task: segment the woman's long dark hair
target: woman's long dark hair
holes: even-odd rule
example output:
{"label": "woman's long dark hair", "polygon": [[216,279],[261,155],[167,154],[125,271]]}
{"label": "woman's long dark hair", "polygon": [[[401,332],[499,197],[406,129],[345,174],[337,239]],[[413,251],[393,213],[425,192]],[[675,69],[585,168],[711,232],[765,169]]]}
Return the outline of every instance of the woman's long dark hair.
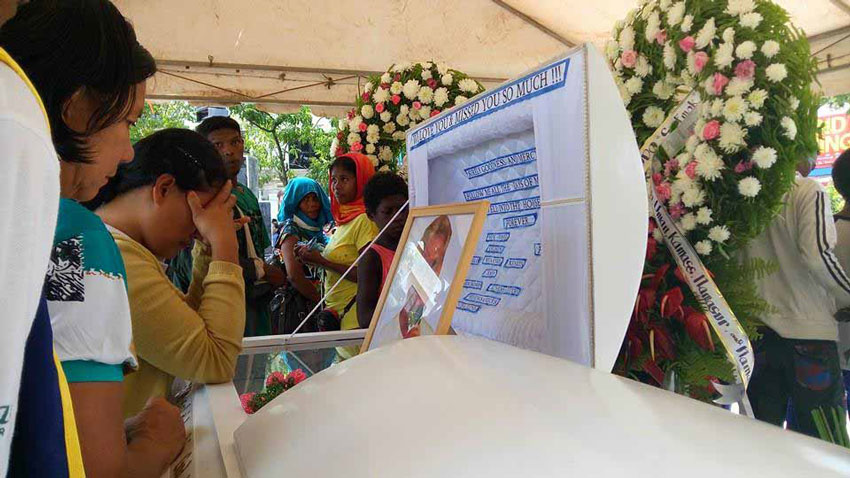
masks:
{"label": "woman's long dark hair", "polygon": [[119,167],[116,174],[99,192],[95,199],[84,205],[93,210],[128,192],[141,187],[153,185],[161,175],[168,174],[174,177],[178,187],[185,191],[202,191],[220,188],[228,178],[224,163],[217,149],[201,135],[191,130],[171,128],[159,131],[137,142],[134,147],[135,155],[133,161]]}
{"label": "woman's long dark hair", "polygon": [[[68,162],[86,163],[90,161],[91,153],[85,146],[85,138],[115,123],[125,117],[135,100],[135,86],[155,74],[156,66],[153,57],[138,42],[133,28],[112,3],[106,0],[34,0],[20,7],[16,15],[0,28],[0,46],[8,52],[22,68],[32,82],[42,99],[48,114],[54,145],[61,159]],[[84,132],[75,132],[65,124],[62,116],[68,102],[77,90],[89,95],[97,105]]]}

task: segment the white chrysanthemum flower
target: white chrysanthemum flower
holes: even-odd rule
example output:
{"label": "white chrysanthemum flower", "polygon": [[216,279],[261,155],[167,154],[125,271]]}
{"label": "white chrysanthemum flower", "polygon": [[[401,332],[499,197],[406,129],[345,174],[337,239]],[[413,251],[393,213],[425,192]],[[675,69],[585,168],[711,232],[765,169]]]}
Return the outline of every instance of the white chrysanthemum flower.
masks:
{"label": "white chrysanthemum flower", "polygon": [[468,100],[467,96],[459,95],[455,98],[455,105],[461,105],[467,102]]}
{"label": "white chrysanthemum flower", "polygon": [[734,48],[732,43],[727,42],[722,44],[716,49],[714,57],[714,62],[716,66],[720,69],[724,69],[730,66],[734,60]]}
{"label": "white chrysanthemum flower", "polygon": [[636,75],[643,78],[652,73],[652,67],[649,63],[647,59],[642,54],[638,59],[635,66],[635,71]]}
{"label": "white chrysanthemum flower", "polygon": [[664,241],[663,240],[663,234],[660,229],[661,228],[655,228],[652,233],[653,238],[658,242]]}
{"label": "white chrysanthemum flower", "polygon": [[424,120],[428,119],[430,117],[431,111],[431,107],[426,105],[427,106],[422,106],[420,110],[418,111],[419,113],[419,117]]}
{"label": "white chrysanthemum flower", "polygon": [[400,73],[405,71],[411,68],[412,64],[409,62],[401,62],[403,63],[399,63],[394,66],[394,71]]}
{"label": "white chrysanthemum flower", "polygon": [[742,96],[748,92],[752,88],[754,84],[752,80],[747,80],[735,77],[730,80],[725,90],[725,93],[730,96]]}
{"label": "white chrysanthemum flower", "polygon": [[676,51],[670,42],[665,42],[663,53],[663,62],[666,68],[670,70],[674,69],[676,64],[677,56]]}
{"label": "white chrysanthemum flower", "polygon": [[367,141],[368,143],[365,149],[367,154],[371,154],[375,153],[376,149],[376,148],[373,141],[369,141],[369,139],[367,136]]}
{"label": "white chrysanthemum flower", "polygon": [[373,99],[377,105],[377,103],[382,103],[386,102],[390,100],[390,93],[388,89],[378,88],[373,95]]}
{"label": "white chrysanthemum flower", "polygon": [[725,104],[724,100],[717,98],[711,102],[710,106],[710,110],[709,112],[711,117],[718,117],[722,114]]}
{"label": "white chrysanthemum flower", "polygon": [[759,109],[763,106],[768,96],[767,92],[762,89],[756,89],[749,94],[747,98],[749,102],[754,108]]}
{"label": "white chrysanthemum flower", "polygon": [[686,213],[681,219],[680,225],[683,232],[687,232],[691,231],[695,229],[697,225],[696,216],[692,213]]}
{"label": "white chrysanthemum flower", "polygon": [[390,90],[391,94],[396,95],[400,94],[403,90],[403,85],[399,82],[393,82],[390,87]]}
{"label": "white chrysanthemum flower", "polygon": [[[697,175],[708,181],[713,181],[721,177],[721,172],[725,167],[725,166],[722,160],[711,148],[704,144],[698,147],[696,156],[698,159],[696,170]],[[700,149],[704,147],[703,154],[700,154]]]}
{"label": "white chrysanthemum flower", "polygon": [[478,89],[478,85],[474,79],[466,78],[462,80],[461,79],[458,85],[461,90],[465,92],[471,93],[475,93]]}
{"label": "white chrysanthemum flower", "polygon": [[733,153],[739,150],[746,145],[745,138],[746,130],[736,123],[727,122],[720,126],[720,135],[719,146],[725,153]]}
{"label": "white chrysanthemum flower", "polygon": [[756,12],[752,12],[746,14],[741,17],[741,26],[747,28],[754,29],[759,26],[763,19],[762,15]]}
{"label": "white chrysanthemum flower", "polygon": [[392,113],[388,111],[383,111],[385,112],[381,113],[380,118],[383,122],[388,123],[386,122],[391,122],[392,118]]}
{"label": "white chrysanthemum flower", "polygon": [[397,124],[402,127],[408,126],[410,123],[410,119],[407,113],[403,114],[400,114],[396,119]]}
{"label": "white chrysanthemum flower", "polygon": [[448,95],[448,90],[444,87],[440,87],[435,90],[433,99],[434,103],[437,107],[441,107],[447,103],[449,98]]}
{"label": "white chrysanthemum flower", "polygon": [[614,61],[619,57],[620,49],[618,42],[614,38],[607,41],[605,48],[606,55],[609,61]]}
{"label": "white chrysanthemum flower", "polygon": [[748,110],[748,105],[742,97],[738,96],[734,96],[726,101],[723,110],[723,115],[726,120],[736,122],[741,120]]}
{"label": "white chrysanthemum flower", "polygon": [[658,32],[660,32],[660,17],[658,11],[651,11],[647,23],[645,30],[645,38],[647,42],[651,43],[655,41],[655,38]]}
{"label": "white chrysanthemum flower", "polygon": [[648,20],[654,11],[655,2],[648,0],[642,0],[642,6],[646,6],[641,13],[641,18],[644,20]]}
{"label": "white chrysanthemum flower", "polygon": [[451,86],[454,82],[454,78],[452,74],[451,73],[447,73],[443,75],[442,74],[441,81],[442,85],[447,86]]}
{"label": "white chrysanthemum flower", "polygon": [[437,70],[440,76],[441,76],[445,75],[448,71],[448,66],[444,63],[439,63],[435,66],[437,66]]}
{"label": "white chrysanthemum flower", "polygon": [[392,80],[392,77],[389,72],[385,72],[381,77],[381,83],[389,84]]}
{"label": "white chrysanthemum flower", "polygon": [[367,82],[364,86],[363,91],[365,93],[371,93],[373,89],[373,85],[371,82]]}
{"label": "white chrysanthemum flower", "polygon": [[663,110],[659,108],[654,106],[649,106],[644,112],[642,117],[643,121],[648,127],[652,128],[656,128],[662,124],[665,118]]}
{"label": "white chrysanthemum flower", "polygon": [[781,126],[782,126],[784,130],[784,134],[788,139],[793,140],[796,138],[797,132],[797,128],[796,124],[792,118],[786,116],[782,118],[781,122]]}
{"label": "white chrysanthemum flower", "polygon": [[722,36],[723,42],[733,44],[735,36],[735,32],[734,28],[731,27],[727,27],[723,32]]}
{"label": "white chrysanthemum flower", "polygon": [[347,144],[350,146],[360,141],[361,137],[358,133],[356,133],[352,132],[348,134],[347,139]]}
{"label": "white chrysanthemum flower", "polygon": [[643,86],[643,80],[637,77],[631,77],[625,84],[626,90],[633,95],[638,93],[642,90]]}
{"label": "white chrysanthemum flower", "polygon": [[800,105],[800,101],[798,98],[794,97],[789,100],[789,104],[790,104],[792,110],[796,110],[798,109]]}
{"label": "white chrysanthemum flower", "polygon": [[393,122],[387,122],[383,127],[384,132],[390,134],[396,131],[396,124]]}
{"label": "white chrysanthemum flower", "polygon": [[713,17],[707,21],[697,34],[696,41],[695,45],[697,49],[703,49],[707,47],[715,38],[716,32],[716,25]]}
{"label": "white chrysanthemum flower", "polygon": [[618,77],[616,82],[621,98],[627,107],[632,98],[632,94],[628,90],[624,82],[623,83]]}
{"label": "white chrysanthemum flower", "polygon": [[761,189],[761,183],[757,178],[753,177],[747,177],[742,179],[738,183],[738,190],[741,195],[745,197],[753,197],[757,196]]}
{"label": "white chrysanthemum flower", "polygon": [[697,148],[700,143],[699,139],[696,135],[692,135],[687,139],[685,147],[686,147],[686,151],[693,154]]}
{"label": "white chrysanthemum flower", "polygon": [[709,231],[709,239],[715,242],[719,243],[723,243],[729,239],[731,235],[729,229],[725,226],[720,225],[712,227]]}
{"label": "white chrysanthemum flower", "polygon": [[392,160],[392,151],[389,147],[385,146],[384,146],[380,148],[380,151],[378,157],[382,162],[386,163]]}
{"label": "white chrysanthemum flower", "polygon": [[431,88],[427,86],[423,86],[419,91],[417,96],[420,101],[425,104],[430,104],[433,99],[434,92]]}
{"label": "white chrysanthemum flower", "polygon": [[695,184],[693,180],[689,177],[687,175],[684,171],[685,170],[681,170],[677,173],[676,177],[671,186],[671,192],[676,195],[681,196],[685,192],[691,189],[695,188]]}
{"label": "white chrysanthemum flower", "polygon": [[753,55],[757,49],[756,45],[753,41],[747,40],[738,45],[735,51],[737,57],[741,59],[750,59]]}
{"label": "white chrysanthemum flower", "polygon": [[372,163],[375,168],[379,167],[380,163],[376,155],[370,154],[371,155],[367,155],[367,156]]}
{"label": "white chrysanthemum flower", "polygon": [[627,13],[626,20],[626,24],[632,24],[634,20],[637,15],[638,11],[638,9],[636,8],[631,10]]}
{"label": "white chrysanthemum flower", "polygon": [[366,130],[368,136],[369,135],[375,136],[380,134],[380,127],[376,124],[372,124],[368,126],[367,131]]}
{"label": "white chrysanthemum flower", "polygon": [[764,42],[762,46],[761,51],[767,58],[771,58],[780,52],[780,44],[773,40],[769,40]]}
{"label": "white chrysanthemum flower", "polygon": [[753,152],[752,160],[756,166],[762,169],[767,169],[773,166],[777,159],[777,153],[775,149],[768,147],[761,146]]}
{"label": "white chrysanthemum flower", "polygon": [[403,92],[405,97],[411,100],[416,99],[420,88],[420,84],[418,80],[411,79],[406,82],[403,87]]}
{"label": "white chrysanthemum flower", "polygon": [[754,0],[729,0],[725,12],[731,15],[736,16],[740,16],[751,12],[755,9],[756,5]]}
{"label": "white chrysanthemum flower", "polygon": [[712,210],[707,207],[701,207],[697,213],[697,220],[698,224],[705,225],[709,225],[712,221]]}
{"label": "white chrysanthemum flower", "polygon": [[685,151],[680,154],[676,157],[677,162],[678,160],[679,168],[683,168],[693,160],[693,155],[689,152]]}
{"label": "white chrysanthemum flower", "polygon": [[675,91],[673,87],[664,81],[660,80],[654,84],[653,88],[653,92],[659,99],[666,100],[672,96]]}
{"label": "white chrysanthemum flower", "polygon": [[430,70],[431,69],[423,69],[421,73],[421,80],[426,81],[432,78],[432,74]]}
{"label": "white chrysanthemum flower", "polygon": [[685,206],[689,208],[702,205],[705,201],[705,192],[701,189],[697,187],[693,187],[685,191],[682,197],[682,201]]}
{"label": "white chrysanthemum flower", "polygon": [[410,106],[404,104],[400,106],[399,111],[399,116],[407,116],[410,110]]}
{"label": "white chrysanthemum flower", "polygon": [[627,26],[620,32],[619,41],[621,47],[624,51],[628,50],[632,50],[634,46],[635,36],[634,30],[631,26]]}
{"label": "white chrysanthemum flower", "polygon": [[659,3],[659,8],[663,11],[667,11],[673,3],[672,0],[660,0]]}
{"label": "white chrysanthemum flower", "polygon": [[686,6],[684,1],[677,1],[667,12],[667,21],[671,26],[675,26],[679,24],[683,19],[685,11]]}
{"label": "white chrysanthemum flower", "polygon": [[683,84],[690,89],[694,88],[696,84],[696,78],[687,71],[682,71],[681,76],[682,84]]}
{"label": "white chrysanthemum flower", "polygon": [[711,254],[713,248],[711,242],[708,240],[703,240],[695,243],[695,249],[699,255],[707,256]]}
{"label": "white chrysanthemum flower", "polygon": [[411,124],[415,124],[414,122],[419,119],[419,115],[418,110],[411,108],[408,112],[408,116],[411,120]]}
{"label": "white chrysanthemum flower", "polygon": [[360,112],[363,118],[368,119],[370,119],[374,117],[374,108],[370,105],[372,104],[364,104],[361,108]]}
{"label": "white chrysanthemum flower", "polygon": [[776,83],[781,81],[785,79],[788,74],[787,69],[785,65],[780,63],[772,64],[766,68],[766,74],[769,81]]}
{"label": "white chrysanthemum flower", "polygon": [[694,19],[693,15],[686,15],[682,21],[681,26],[681,31],[684,33],[689,33],[693,27],[693,19]]}
{"label": "white chrysanthemum flower", "polygon": [[352,118],[349,122],[349,129],[354,132],[359,131],[359,127],[362,122],[362,117],[358,115]]}
{"label": "white chrysanthemum flower", "polygon": [[696,132],[700,139],[704,140],[704,131],[706,124],[706,122],[704,118],[699,118],[696,122],[694,126],[694,131]]}
{"label": "white chrysanthemum flower", "polygon": [[393,133],[392,138],[396,140],[405,140],[405,132],[403,131],[397,131]]}
{"label": "white chrysanthemum flower", "polygon": [[760,125],[763,121],[763,117],[760,113],[756,112],[749,112],[744,115],[745,120],[745,124],[749,127],[755,127]]}

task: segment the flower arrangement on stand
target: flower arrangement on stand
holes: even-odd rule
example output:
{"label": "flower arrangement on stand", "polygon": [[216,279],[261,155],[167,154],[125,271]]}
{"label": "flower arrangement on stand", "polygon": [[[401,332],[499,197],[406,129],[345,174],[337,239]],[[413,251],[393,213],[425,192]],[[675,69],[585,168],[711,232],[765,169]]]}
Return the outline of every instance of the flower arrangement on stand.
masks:
{"label": "flower arrangement on stand", "polygon": [[396,170],[398,165],[395,159],[405,151],[405,134],[408,129],[448,108],[462,104],[485,89],[481,84],[461,72],[433,62],[395,64],[385,73],[369,77],[354,107],[345,118],[339,119],[335,155],[351,151],[363,153],[370,157],[377,169]]}
{"label": "flower arrangement on stand", "polygon": [[[755,261],[741,262],[735,253],[768,225],[781,208],[783,196],[794,184],[796,163],[817,151],[817,96],[810,90],[817,70],[804,34],[790,24],[787,12],[769,0],[659,0],[643,2],[616,26],[605,50],[640,146],[645,142],[685,97],[695,90],[701,96],[696,121],[676,145],[664,144],[647,171],[648,182],[700,256],[751,340],[758,336],[758,316],[771,308],[757,296],[755,279],[773,271],[776,265]],[[616,371],[647,383],[665,386],[671,371],[676,373],[679,391],[708,402],[715,394],[711,381],[733,382],[733,367],[665,245],[660,231],[651,218],[644,276]]]}
{"label": "flower arrangement on stand", "polygon": [[255,413],[279,395],[295,386],[303,381],[307,378],[305,373],[301,369],[297,369],[287,374],[278,371],[274,371],[267,376],[264,389],[257,393],[253,392],[245,393],[240,396],[240,400],[244,411],[249,414]]}

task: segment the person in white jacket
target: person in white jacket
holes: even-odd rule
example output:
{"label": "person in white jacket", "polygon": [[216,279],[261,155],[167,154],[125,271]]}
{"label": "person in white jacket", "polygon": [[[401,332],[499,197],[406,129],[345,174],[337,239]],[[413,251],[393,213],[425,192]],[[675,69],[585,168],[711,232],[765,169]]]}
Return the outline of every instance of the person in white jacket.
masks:
{"label": "person in white jacket", "polygon": [[757,281],[759,294],[775,309],[759,318],[764,322],[763,337],[754,343],[755,366],[747,392],[756,418],[781,426],[791,403],[793,416],[788,420],[790,428],[814,437],[819,436],[812,417],[812,410],[834,408],[846,414],[843,384],[837,349],[838,327],[834,315],[839,308],[850,306],[850,280],[834,254],[836,235],[829,196],[816,181],[798,175],[794,187],[787,195],[782,210],[769,226],[742,251],[743,260],[758,258],[778,265],[779,270]]}
{"label": "person in white jacket", "polygon": [[[832,166],[832,177],[834,186],[845,201],[843,209],[834,215],[837,240],[835,254],[845,271],[850,269],[850,150],[842,153]],[[838,344],[839,358],[844,379],[845,395],[850,394],[850,309],[842,309],[836,316],[839,320],[839,339]]]}

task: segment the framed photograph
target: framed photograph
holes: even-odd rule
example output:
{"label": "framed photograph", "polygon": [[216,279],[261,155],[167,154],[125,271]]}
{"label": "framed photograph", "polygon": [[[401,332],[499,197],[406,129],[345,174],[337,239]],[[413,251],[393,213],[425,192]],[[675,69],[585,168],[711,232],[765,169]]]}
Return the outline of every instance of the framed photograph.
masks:
{"label": "framed photograph", "polygon": [[489,201],[415,208],[411,209],[395,256],[362,346],[361,353],[385,344],[412,337],[435,334],[442,335],[449,333],[452,317],[458,302],[489,208]]}

